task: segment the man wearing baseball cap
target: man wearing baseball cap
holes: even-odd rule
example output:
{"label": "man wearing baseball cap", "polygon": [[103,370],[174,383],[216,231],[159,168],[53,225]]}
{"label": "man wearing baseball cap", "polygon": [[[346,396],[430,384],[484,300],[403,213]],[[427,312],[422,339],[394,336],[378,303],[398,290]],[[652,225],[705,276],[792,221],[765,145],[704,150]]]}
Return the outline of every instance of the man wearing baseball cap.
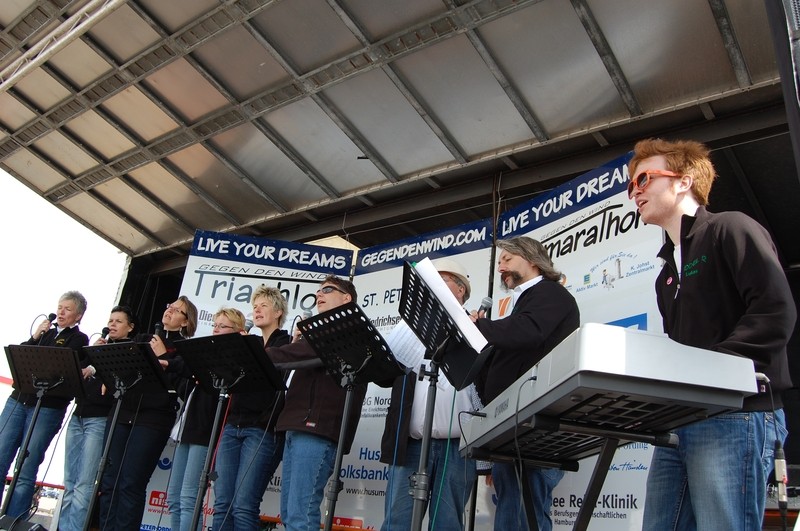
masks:
{"label": "man wearing baseball cap", "polygon": [[[463,530],[463,514],[468,495],[477,476],[475,462],[461,457],[459,453],[460,432],[458,426],[458,414],[462,411],[473,411],[468,390],[456,391],[441,373],[437,382],[437,393],[427,466],[430,494],[429,528],[439,531]],[[398,531],[411,529],[414,499],[410,496],[408,478],[417,472],[422,448],[423,428],[429,381],[417,379],[418,367],[408,374],[395,379],[381,444],[381,462],[391,465],[385,500],[385,515],[381,531]],[[470,296],[471,288],[468,274],[462,265],[449,258],[439,258],[432,262],[456,299],[463,305]]]}

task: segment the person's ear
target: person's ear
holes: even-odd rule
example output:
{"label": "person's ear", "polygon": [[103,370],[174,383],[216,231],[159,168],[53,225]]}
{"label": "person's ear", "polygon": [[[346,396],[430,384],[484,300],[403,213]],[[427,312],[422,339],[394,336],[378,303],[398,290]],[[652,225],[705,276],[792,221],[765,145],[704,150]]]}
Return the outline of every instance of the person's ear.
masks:
{"label": "person's ear", "polygon": [[680,192],[688,192],[691,190],[693,183],[693,177],[689,175],[682,175],[681,178],[677,180],[677,190],[680,194]]}

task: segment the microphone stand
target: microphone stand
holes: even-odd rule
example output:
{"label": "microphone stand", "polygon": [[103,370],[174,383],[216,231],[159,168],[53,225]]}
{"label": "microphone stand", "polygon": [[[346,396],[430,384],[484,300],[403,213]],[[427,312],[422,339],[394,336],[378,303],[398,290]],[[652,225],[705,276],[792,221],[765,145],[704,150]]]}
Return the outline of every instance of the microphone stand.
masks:
{"label": "microphone stand", "polygon": [[347,432],[351,421],[349,412],[353,398],[353,394],[356,372],[343,365],[341,373],[345,382],[346,395],[343,409],[344,413],[340,429],[339,438],[332,475],[327,483],[324,498],[324,523],[323,527],[324,531],[330,531],[332,528],[336,504],[338,499],[338,494],[343,488],[343,483],[340,478],[340,473],[343,457],[343,447]]}
{"label": "microphone stand", "polygon": [[439,361],[445,350],[450,338],[448,336],[437,348],[430,362],[430,369],[426,370],[422,364],[420,368],[419,381],[428,376],[429,380],[426,401],[426,406],[423,424],[423,436],[421,444],[420,456],[417,471],[409,477],[410,494],[413,499],[413,505],[411,527],[411,531],[417,531],[421,530],[429,496],[430,489],[428,469],[428,459],[432,435],[432,429],[439,373]]}
{"label": "microphone stand", "polygon": [[217,377],[212,377],[213,384],[214,388],[218,390],[218,397],[209,444],[199,482],[198,491],[192,517],[190,529],[196,529],[200,520],[203,509],[203,502],[206,493],[209,487],[209,483],[217,479],[217,475],[216,471],[211,472],[211,465],[215,448],[214,442],[218,433],[223,408],[229,395],[229,388],[235,386],[244,375],[243,373],[237,380],[229,384],[223,378]]}
{"label": "microphone stand", "polygon": [[115,389],[113,396],[115,401],[112,418],[108,428],[103,450],[98,466],[98,468],[93,485],[87,512],[82,529],[86,531],[90,529],[95,506],[97,502],[98,495],[102,480],[108,461],[114,429],[116,425],[123,398],[129,388],[134,387],[141,379],[141,377],[136,378],[129,386],[116,375],[114,375]]}
{"label": "microphone stand", "polygon": [[42,382],[34,380],[33,385],[37,389],[36,393],[37,401],[29,423],[23,440],[18,453],[11,481],[7,489],[0,512],[0,515],[6,515],[8,507],[17,484],[22,467],[26,459],[29,455],[28,449],[34,428],[40,412],[42,400],[46,392],[62,384],[63,378],[51,385],[49,382]]}

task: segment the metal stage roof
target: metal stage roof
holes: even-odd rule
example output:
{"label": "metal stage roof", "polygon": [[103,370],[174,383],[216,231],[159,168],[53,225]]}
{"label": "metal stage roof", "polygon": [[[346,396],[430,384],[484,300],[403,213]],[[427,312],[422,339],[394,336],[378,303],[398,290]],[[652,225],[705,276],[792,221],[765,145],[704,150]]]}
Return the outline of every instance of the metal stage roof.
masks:
{"label": "metal stage roof", "polygon": [[695,138],[712,145],[721,178],[712,197],[712,210],[742,209],[772,230],[787,268],[799,265],[800,191],[770,26],[763,1],[741,0],[1,0],[0,5],[0,165],[33,190],[132,257],[146,256],[156,269],[183,262],[197,228],[303,242],[336,233],[361,248],[487,217],[630,150],[635,140],[652,135]]}

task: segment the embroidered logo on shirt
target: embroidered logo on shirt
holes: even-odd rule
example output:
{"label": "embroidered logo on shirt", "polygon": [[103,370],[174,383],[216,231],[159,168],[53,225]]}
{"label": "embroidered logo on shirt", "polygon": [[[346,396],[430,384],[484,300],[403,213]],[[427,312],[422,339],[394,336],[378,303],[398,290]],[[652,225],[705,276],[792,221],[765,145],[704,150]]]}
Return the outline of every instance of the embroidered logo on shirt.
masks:
{"label": "embroidered logo on shirt", "polygon": [[701,255],[700,257],[690,261],[683,265],[683,276],[684,278],[693,276],[698,274],[700,270],[701,265],[707,263],[708,259],[707,255]]}

